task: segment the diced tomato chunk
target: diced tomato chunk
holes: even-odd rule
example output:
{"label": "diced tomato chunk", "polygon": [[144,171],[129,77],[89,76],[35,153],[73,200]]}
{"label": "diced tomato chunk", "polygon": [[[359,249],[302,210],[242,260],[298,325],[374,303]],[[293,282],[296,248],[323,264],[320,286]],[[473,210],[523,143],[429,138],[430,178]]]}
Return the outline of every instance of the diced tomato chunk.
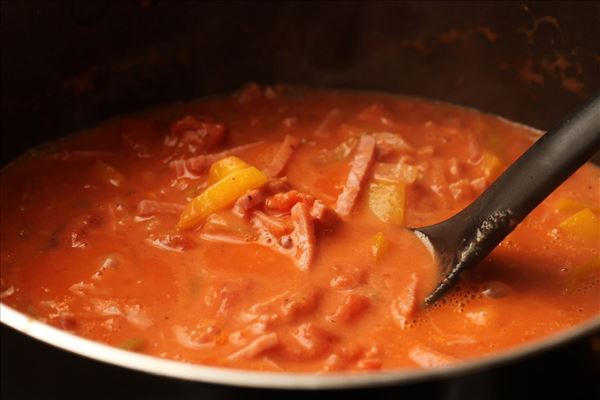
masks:
{"label": "diced tomato chunk", "polygon": [[310,206],[315,201],[313,196],[300,192],[296,190],[291,190],[284,193],[277,193],[266,202],[267,207],[273,210],[278,211],[285,212],[289,212],[296,203],[302,202]]}

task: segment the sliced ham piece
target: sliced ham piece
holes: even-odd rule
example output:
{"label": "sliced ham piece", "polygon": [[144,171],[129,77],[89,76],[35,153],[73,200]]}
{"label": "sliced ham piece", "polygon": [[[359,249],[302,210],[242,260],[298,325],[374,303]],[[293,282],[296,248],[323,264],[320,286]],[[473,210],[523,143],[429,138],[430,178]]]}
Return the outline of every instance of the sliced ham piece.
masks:
{"label": "sliced ham piece", "polygon": [[391,313],[394,321],[399,328],[405,329],[409,318],[413,316],[417,308],[416,290],[417,288],[417,276],[413,272],[407,285],[403,291],[391,304]]}
{"label": "sliced ham piece", "polygon": [[302,271],[309,271],[311,265],[315,255],[316,243],[314,221],[310,213],[309,207],[304,202],[298,202],[291,208],[290,215],[273,216],[257,210],[252,212],[251,223],[256,232],[257,242],[263,245],[272,248],[280,253],[291,257],[297,267]]}
{"label": "sliced ham piece", "polygon": [[[251,241],[270,248],[290,258],[301,271],[308,271],[314,258],[316,250],[315,223],[331,226],[337,219],[335,212],[311,196],[300,193],[295,190],[283,193],[277,193],[266,201],[267,212],[260,209],[264,202],[265,188],[249,191],[237,200],[233,207],[231,216],[249,228],[249,233],[223,235],[221,226],[231,225],[217,220],[215,225],[212,221],[219,214],[213,214],[206,223],[201,237],[208,240],[235,243],[243,243]],[[269,201],[273,200],[277,195],[280,208],[274,209],[269,207]],[[210,229],[214,224],[216,229]]]}
{"label": "sliced ham piece", "polygon": [[258,319],[261,314],[266,314],[270,312],[273,308],[277,306],[281,303],[287,298],[291,296],[290,292],[286,290],[284,292],[274,296],[262,302],[253,304],[244,315],[246,317],[252,317],[248,319]]}
{"label": "sliced ham piece", "polygon": [[377,159],[383,159],[395,153],[400,152],[410,152],[415,151],[413,147],[399,135],[394,133],[388,132],[379,132],[371,134],[375,138],[376,146]]}
{"label": "sliced ham piece", "polygon": [[299,291],[297,291],[286,299],[288,300],[281,305],[281,312],[287,321],[293,321],[311,313],[319,306],[321,296],[321,292],[317,289],[304,289]]}
{"label": "sliced ham piece", "polygon": [[283,171],[286,165],[293,154],[294,151],[301,141],[295,137],[290,135],[286,135],[283,141],[274,157],[269,164],[265,167],[263,171],[265,175],[271,178],[279,176]]}
{"label": "sliced ham piece", "polygon": [[289,232],[292,229],[289,225],[289,219],[269,215],[259,210],[253,212],[251,220],[253,226],[260,231],[267,231],[270,235],[264,235],[259,231],[259,238],[261,237],[267,239],[263,244],[272,245],[272,240]]}
{"label": "sliced ham piece", "polygon": [[265,199],[263,192],[259,189],[254,189],[248,191],[235,202],[232,209],[233,213],[241,217],[245,218],[250,216],[251,211],[255,209],[263,203]]}
{"label": "sliced ham piece", "polygon": [[243,152],[263,144],[265,142],[259,141],[243,145],[217,153],[199,155],[185,159],[175,160],[170,162],[170,167],[175,170],[178,178],[186,177],[189,178],[196,178],[210,167],[211,164],[223,158],[233,155],[238,155]]}
{"label": "sliced ham piece", "polygon": [[298,327],[298,329],[292,335],[298,345],[290,351],[297,357],[302,360],[308,360],[322,357],[328,355],[331,345],[331,343],[337,339],[336,335],[312,323],[304,323]]}
{"label": "sliced ham piece", "polygon": [[331,149],[322,149],[317,157],[312,161],[318,165],[324,165],[336,162],[341,160],[349,156],[356,146],[358,142],[358,136],[352,136]]}
{"label": "sliced ham piece", "polygon": [[369,308],[370,302],[368,298],[362,295],[354,294],[350,294],[346,299],[342,305],[329,317],[332,322],[337,322],[345,324],[349,323],[358,318]]}
{"label": "sliced ham piece", "polygon": [[309,270],[315,254],[316,242],[314,230],[314,224],[307,205],[300,202],[294,205],[291,210],[291,217],[294,228],[290,236],[295,246],[292,254],[295,262],[298,268],[305,272]]}
{"label": "sliced ham piece", "polygon": [[279,339],[276,333],[272,332],[258,337],[247,345],[236,352],[228,356],[228,360],[232,361],[242,359],[251,359],[279,345]]}
{"label": "sliced ham piece", "polygon": [[332,209],[324,204],[321,200],[318,199],[313,202],[310,212],[311,216],[314,220],[317,228],[331,228],[337,224],[340,220],[338,214]]}
{"label": "sliced ham piece", "polygon": [[409,351],[409,358],[413,361],[420,366],[424,368],[433,368],[446,366],[455,362],[458,361],[456,358],[421,345],[414,345]]}
{"label": "sliced ham piece", "polygon": [[397,163],[375,163],[373,167],[373,175],[376,180],[395,183],[402,182],[408,184],[413,184],[419,176],[419,167],[408,162],[412,159],[403,155]]}
{"label": "sliced ham piece", "polygon": [[355,203],[357,197],[360,191],[362,182],[373,160],[375,145],[375,137],[368,135],[362,135],[358,144],[347,179],[342,192],[338,197],[335,210],[341,217],[347,217],[350,213]]}
{"label": "sliced ham piece", "polygon": [[143,200],[138,203],[136,214],[139,216],[152,216],[160,214],[166,214],[179,215],[183,210],[185,206],[180,204],[164,202],[161,202],[153,200]]}

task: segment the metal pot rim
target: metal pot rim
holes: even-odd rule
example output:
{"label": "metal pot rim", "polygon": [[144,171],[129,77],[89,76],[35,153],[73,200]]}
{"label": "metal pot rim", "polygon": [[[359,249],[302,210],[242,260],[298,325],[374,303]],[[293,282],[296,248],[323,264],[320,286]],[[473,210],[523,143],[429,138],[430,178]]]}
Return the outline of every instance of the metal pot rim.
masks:
{"label": "metal pot rim", "polygon": [[190,364],[168,360],[124,350],[77,336],[68,332],[50,326],[12,308],[0,302],[0,322],[11,327],[20,332],[56,347],[94,360],[156,375],[185,380],[244,387],[279,389],[343,389],[392,385],[439,379],[449,378],[520,359],[559,345],[600,328],[600,315],[577,326],[498,354],[461,362],[447,367],[432,369],[407,369],[366,373],[342,373],[326,374],[304,373],[260,372]]}

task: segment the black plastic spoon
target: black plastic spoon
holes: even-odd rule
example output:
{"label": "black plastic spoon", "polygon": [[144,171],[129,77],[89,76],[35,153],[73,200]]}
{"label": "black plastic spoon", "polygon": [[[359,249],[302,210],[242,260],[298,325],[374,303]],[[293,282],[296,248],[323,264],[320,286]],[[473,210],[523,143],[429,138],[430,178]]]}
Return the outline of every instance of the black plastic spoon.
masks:
{"label": "black plastic spoon", "polygon": [[425,299],[425,304],[430,305],[444,295],[456,282],[461,272],[479,263],[544,199],[600,149],[600,93],[597,93],[586,103],[562,122],[560,126],[547,132],[519,158],[479,197],[470,205],[452,217],[438,224],[411,229],[430,248],[437,258],[441,271],[441,278],[437,286]]}

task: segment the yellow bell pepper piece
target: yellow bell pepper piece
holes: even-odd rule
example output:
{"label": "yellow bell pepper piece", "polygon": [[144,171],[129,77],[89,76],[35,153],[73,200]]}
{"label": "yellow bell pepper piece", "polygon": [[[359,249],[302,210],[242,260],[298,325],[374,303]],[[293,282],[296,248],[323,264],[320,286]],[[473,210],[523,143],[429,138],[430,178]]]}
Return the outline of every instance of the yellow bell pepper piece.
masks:
{"label": "yellow bell pepper piece", "polygon": [[564,230],[575,236],[585,240],[600,240],[600,222],[595,213],[588,208],[586,208],[572,215],[559,224],[559,227]]}
{"label": "yellow bell pepper piece", "polygon": [[600,256],[596,255],[592,259],[585,263],[576,267],[568,274],[566,282],[566,289],[568,292],[572,292],[576,290],[578,285],[583,283],[588,280],[592,279],[600,274]]}
{"label": "yellow bell pepper piece", "polygon": [[117,187],[121,186],[125,180],[125,176],[119,171],[114,167],[100,160],[98,160],[94,166],[94,172],[96,176],[107,183],[109,183]]}
{"label": "yellow bell pepper piece", "polygon": [[378,232],[374,237],[374,242],[372,247],[372,251],[377,263],[381,259],[389,247],[389,241],[382,232]]}
{"label": "yellow bell pepper piece", "polygon": [[187,205],[184,210],[177,225],[177,229],[188,229],[193,228],[200,224],[203,220],[216,211],[222,210],[230,206],[240,197],[249,190],[260,188],[267,183],[268,179],[263,173],[253,166],[233,172],[207,188]]}
{"label": "yellow bell pepper piece", "polygon": [[369,207],[373,214],[383,222],[397,226],[401,226],[404,222],[405,204],[405,184],[400,182],[396,183],[378,181],[374,181],[369,188],[368,201]]}
{"label": "yellow bell pepper piece", "polygon": [[493,180],[497,177],[502,173],[504,169],[504,165],[498,156],[490,152],[484,152],[482,162],[481,164],[483,172],[486,178],[489,178],[489,180]]}
{"label": "yellow bell pepper piece", "polygon": [[250,166],[245,162],[239,158],[234,156],[230,156],[222,159],[212,164],[209,170],[208,179],[208,184],[211,185],[215,183],[234,172],[244,169]]}
{"label": "yellow bell pepper piece", "polygon": [[600,208],[591,206],[592,205],[577,200],[566,198],[560,198],[556,204],[556,210],[560,212],[576,212],[588,208],[592,211],[596,213],[600,212]]}

